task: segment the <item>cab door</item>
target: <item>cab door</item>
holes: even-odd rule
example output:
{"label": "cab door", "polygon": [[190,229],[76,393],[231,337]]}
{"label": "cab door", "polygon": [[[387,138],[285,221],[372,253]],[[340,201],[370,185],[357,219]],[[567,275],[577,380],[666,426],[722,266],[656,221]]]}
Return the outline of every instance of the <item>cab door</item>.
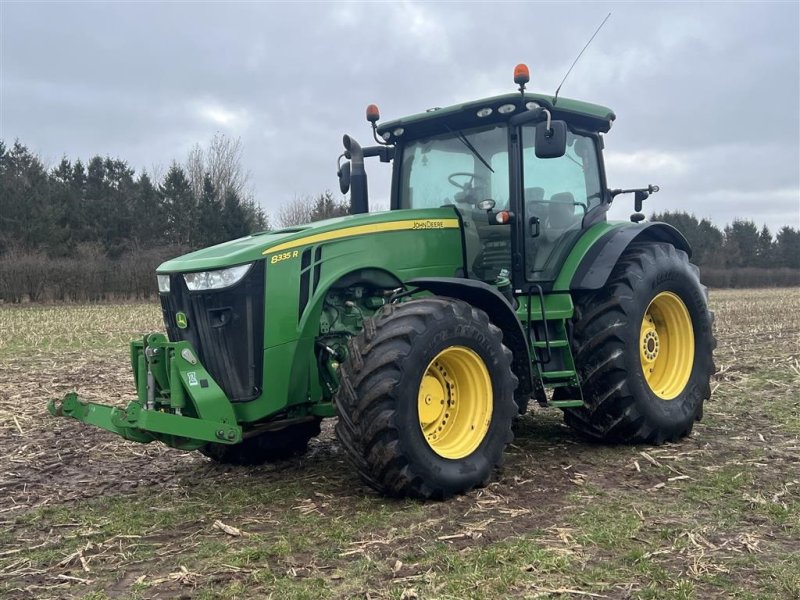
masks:
{"label": "cab door", "polygon": [[585,214],[603,202],[602,184],[601,180],[596,136],[568,131],[566,153],[561,157],[544,159],[535,157],[534,126],[523,126],[521,132],[522,230],[524,273],[526,282],[540,283],[554,280],[573,245],[581,235]]}

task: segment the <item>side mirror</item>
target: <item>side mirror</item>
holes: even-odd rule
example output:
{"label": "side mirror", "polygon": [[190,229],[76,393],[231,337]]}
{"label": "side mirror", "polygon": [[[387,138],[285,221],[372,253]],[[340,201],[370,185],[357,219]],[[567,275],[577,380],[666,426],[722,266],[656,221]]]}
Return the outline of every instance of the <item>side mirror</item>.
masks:
{"label": "side mirror", "polygon": [[635,210],[639,213],[642,209],[642,205],[643,201],[647,199],[650,194],[648,190],[637,190],[634,194]]}
{"label": "side mirror", "polygon": [[558,120],[552,120],[548,129],[547,122],[542,122],[537,124],[535,130],[535,157],[544,159],[561,157],[565,154],[567,142],[567,127],[566,122]]}
{"label": "side mirror", "polygon": [[351,172],[350,167],[350,163],[351,162],[347,161],[338,168],[337,174],[339,181],[340,190],[342,194],[347,194],[350,188],[350,176]]}

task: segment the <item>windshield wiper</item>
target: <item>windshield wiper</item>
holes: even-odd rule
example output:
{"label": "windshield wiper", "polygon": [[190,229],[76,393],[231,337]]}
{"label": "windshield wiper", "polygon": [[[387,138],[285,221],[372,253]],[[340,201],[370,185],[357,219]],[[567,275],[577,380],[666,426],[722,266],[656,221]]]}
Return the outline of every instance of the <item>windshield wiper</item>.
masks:
{"label": "windshield wiper", "polygon": [[462,131],[455,132],[452,129],[445,125],[446,129],[457,136],[460,141],[480,160],[483,164],[487,168],[493,173],[495,172],[490,165],[466,137]]}

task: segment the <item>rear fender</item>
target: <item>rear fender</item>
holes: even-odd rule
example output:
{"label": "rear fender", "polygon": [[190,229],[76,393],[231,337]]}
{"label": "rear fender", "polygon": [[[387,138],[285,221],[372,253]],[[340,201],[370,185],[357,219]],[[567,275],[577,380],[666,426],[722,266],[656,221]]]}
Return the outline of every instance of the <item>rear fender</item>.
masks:
{"label": "rear fender", "polygon": [[530,352],[523,327],[514,310],[503,295],[495,288],[481,281],[467,279],[441,277],[443,278],[418,278],[407,281],[406,286],[429,292],[436,295],[462,300],[486,312],[491,322],[503,331],[503,342],[513,353],[512,369],[519,380],[518,394],[530,395],[532,388],[532,381]]}
{"label": "rear fender", "polygon": [[684,251],[691,257],[691,248],[687,240],[677,229],[665,223],[655,222],[641,224],[627,224],[610,230],[596,240],[587,250],[569,279],[570,283],[569,289],[573,291],[594,290],[604,287],[614,267],[623,253],[632,243],[645,241],[669,243],[676,248]]}

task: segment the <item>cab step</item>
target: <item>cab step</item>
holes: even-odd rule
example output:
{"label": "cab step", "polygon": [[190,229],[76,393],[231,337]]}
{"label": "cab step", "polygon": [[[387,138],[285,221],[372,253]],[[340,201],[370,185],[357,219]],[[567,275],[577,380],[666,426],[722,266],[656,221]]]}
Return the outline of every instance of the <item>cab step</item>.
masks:
{"label": "cab step", "polygon": [[545,348],[549,347],[554,348],[564,348],[568,347],[569,343],[567,340],[554,340],[549,342],[543,341],[537,341],[533,342],[533,348]]}
{"label": "cab step", "polygon": [[541,374],[542,379],[546,382],[554,380],[574,379],[576,376],[576,372],[573,370],[564,370],[560,371],[542,371]]}
{"label": "cab step", "polygon": [[584,401],[577,399],[566,399],[562,400],[553,400],[548,402],[546,406],[548,407],[563,408],[578,408],[584,406]]}
{"label": "cab step", "polygon": [[542,384],[547,387],[545,388],[552,389],[566,387],[577,387],[578,383],[576,379],[572,379],[565,381],[549,382]]}

